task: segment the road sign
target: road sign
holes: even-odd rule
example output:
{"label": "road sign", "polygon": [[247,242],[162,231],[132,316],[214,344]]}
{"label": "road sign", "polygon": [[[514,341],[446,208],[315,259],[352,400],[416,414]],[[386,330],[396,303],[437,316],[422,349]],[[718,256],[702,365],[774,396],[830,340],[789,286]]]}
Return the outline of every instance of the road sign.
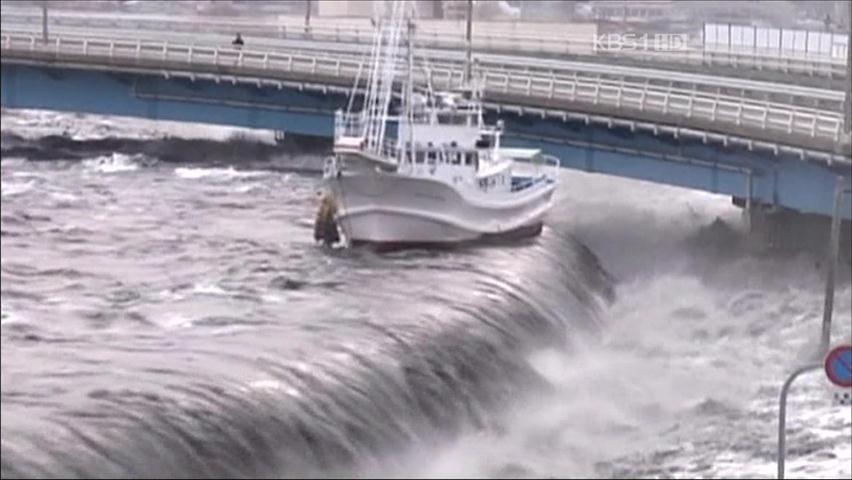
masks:
{"label": "road sign", "polygon": [[848,388],[852,387],[852,345],[847,344],[834,347],[826,356],[824,362],[824,369],[829,380],[834,384],[843,388]]}

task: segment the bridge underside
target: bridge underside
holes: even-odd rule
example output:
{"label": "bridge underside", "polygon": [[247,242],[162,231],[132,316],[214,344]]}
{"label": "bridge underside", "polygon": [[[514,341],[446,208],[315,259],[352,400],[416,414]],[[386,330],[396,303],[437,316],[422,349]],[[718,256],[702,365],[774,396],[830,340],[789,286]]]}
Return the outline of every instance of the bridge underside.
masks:
{"label": "bridge underside", "polygon": [[[805,213],[829,215],[833,212],[833,197],[837,175],[852,178],[849,168],[835,169],[788,154],[752,151],[742,148],[708,145],[699,140],[667,137],[616,126],[612,128],[571,119],[564,120],[504,112],[490,112],[491,120],[498,116],[505,121],[505,145],[537,147],[560,158],[564,167],[657,182],[743,198],[751,197],[751,202],[782,207]],[[182,79],[131,73],[121,73],[3,64],[2,69],[2,106],[6,108],[30,108],[208,123],[284,131],[303,135],[331,137],[333,133],[333,111],[346,104],[346,97],[339,93],[303,90],[293,87]],[[847,194],[843,200],[843,217],[852,218],[852,202]]]}

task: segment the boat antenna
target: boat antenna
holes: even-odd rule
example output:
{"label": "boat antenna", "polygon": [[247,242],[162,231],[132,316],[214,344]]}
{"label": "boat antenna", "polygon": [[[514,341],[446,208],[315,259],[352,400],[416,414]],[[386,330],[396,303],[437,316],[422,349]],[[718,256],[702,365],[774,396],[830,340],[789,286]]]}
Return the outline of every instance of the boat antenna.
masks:
{"label": "boat antenna", "polygon": [[346,111],[347,116],[351,112],[355,95],[358,93],[358,89],[360,82],[362,71],[367,60],[361,57],[358,68],[352,89],[351,93],[348,100]]}
{"label": "boat antenna", "polygon": [[466,38],[466,54],[465,77],[465,83],[471,82],[472,36],[473,5],[473,0],[467,0]]}
{"label": "boat antenna", "polygon": [[413,75],[414,61],[414,31],[415,27],[414,22],[414,16],[417,10],[411,5],[408,14],[406,17],[407,21],[407,76],[405,98],[405,110],[408,133],[407,146],[407,155],[402,155],[402,159],[408,158],[410,162],[413,166],[415,153],[414,150],[413,123],[413,85],[414,79]]}

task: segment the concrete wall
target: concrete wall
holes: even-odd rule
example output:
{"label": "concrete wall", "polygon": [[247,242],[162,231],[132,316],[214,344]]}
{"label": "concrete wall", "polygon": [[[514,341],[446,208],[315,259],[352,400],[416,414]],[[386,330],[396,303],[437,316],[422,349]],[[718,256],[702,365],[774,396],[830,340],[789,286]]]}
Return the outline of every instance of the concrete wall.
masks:
{"label": "concrete wall", "polygon": [[372,17],[374,8],[372,0],[315,0],[317,3],[317,15],[321,17]]}
{"label": "concrete wall", "polygon": [[[512,35],[554,39],[577,39],[588,41],[590,46],[599,29],[595,22],[543,22],[482,20],[473,22],[473,37],[479,37],[489,35]],[[463,38],[465,34],[466,22],[462,20],[442,19],[420,19],[417,23],[418,32],[438,33],[451,37]],[[320,16],[311,18],[311,26],[330,28],[339,27],[358,28],[368,32],[373,28],[369,17],[357,17],[337,18]],[[304,16],[280,15],[277,19],[279,25],[304,25]]]}

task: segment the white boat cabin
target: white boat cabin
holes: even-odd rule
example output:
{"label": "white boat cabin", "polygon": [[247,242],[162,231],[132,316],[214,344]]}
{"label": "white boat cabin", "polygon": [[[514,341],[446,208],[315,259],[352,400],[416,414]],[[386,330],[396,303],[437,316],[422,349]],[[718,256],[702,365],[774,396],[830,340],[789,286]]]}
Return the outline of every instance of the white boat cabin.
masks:
{"label": "white boat cabin", "polygon": [[[386,142],[376,160],[392,160],[400,173],[420,177],[429,177],[459,187],[469,187],[486,193],[511,192],[524,184],[512,178],[512,158],[500,154],[500,139],[502,132],[502,121],[494,128],[483,123],[481,103],[470,99],[476,94],[471,90],[457,92],[438,92],[431,95],[418,93],[412,96],[410,114],[388,119],[397,121],[397,140]],[[335,128],[335,152],[339,154],[363,152],[364,137],[350,135],[360,132],[360,119],[338,113]]]}

